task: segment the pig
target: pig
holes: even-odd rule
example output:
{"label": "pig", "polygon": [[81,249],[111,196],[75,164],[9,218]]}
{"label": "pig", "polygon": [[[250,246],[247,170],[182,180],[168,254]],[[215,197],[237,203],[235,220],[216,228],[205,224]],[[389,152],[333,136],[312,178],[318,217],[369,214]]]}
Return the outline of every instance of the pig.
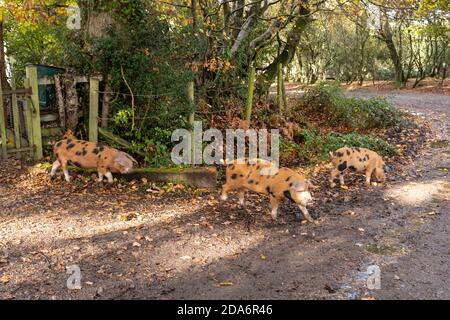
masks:
{"label": "pig", "polygon": [[[229,191],[238,190],[239,204],[244,205],[245,190],[249,190],[261,194],[269,195],[271,207],[271,215],[274,220],[277,220],[278,201],[285,198],[297,204],[303,214],[304,218],[310,222],[314,222],[306,208],[313,200],[309,190],[311,183],[305,177],[290,169],[285,167],[279,168],[274,164],[262,159],[253,159],[251,160],[246,159],[242,160],[237,160],[227,165],[226,172],[226,183],[222,186],[221,199],[223,201],[227,200]],[[296,218],[300,220],[300,214],[296,212]]]}
{"label": "pig", "polygon": [[103,177],[106,177],[109,183],[113,182],[112,172],[127,173],[131,172],[134,163],[138,162],[126,153],[107,146],[101,143],[97,143],[74,139],[72,135],[70,138],[59,141],[54,145],[53,150],[57,160],[53,164],[49,177],[53,180],[58,169],[62,167],[66,181],[70,182],[71,178],[68,172],[67,165],[74,165],[83,168],[97,168],[99,182],[103,182]]}
{"label": "pig", "polygon": [[372,173],[374,173],[376,178],[379,182],[385,182],[384,162],[380,156],[375,152],[366,148],[350,147],[344,147],[330,153],[331,161],[334,167],[331,172],[329,181],[331,189],[335,187],[334,179],[339,175],[340,184],[344,185],[344,173],[349,169],[358,172],[365,172],[366,180],[365,182],[366,186],[370,186]]}

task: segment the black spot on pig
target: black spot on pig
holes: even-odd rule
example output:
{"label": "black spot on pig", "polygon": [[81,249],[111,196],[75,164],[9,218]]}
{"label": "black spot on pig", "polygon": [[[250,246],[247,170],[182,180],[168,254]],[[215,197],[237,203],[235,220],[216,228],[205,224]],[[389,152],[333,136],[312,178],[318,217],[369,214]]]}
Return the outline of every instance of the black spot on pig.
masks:
{"label": "black spot on pig", "polygon": [[352,165],[347,168],[351,169],[349,170],[356,171],[356,168]]}
{"label": "black spot on pig", "polygon": [[82,151],[77,151],[76,154],[76,156],[81,156],[82,155]]}
{"label": "black spot on pig", "polygon": [[293,199],[289,190],[285,190],[283,193],[286,198],[293,202],[295,202]]}
{"label": "black spot on pig", "polygon": [[86,149],[83,147],[82,152],[82,154],[84,157],[87,153]]}
{"label": "black spot on pig", "polygon": [[348,156],[350,156],[350,152],[347,148],[346,152]]}
{"label": "black spot on pig", "polygon": [[231,179],[235,180],[236,178],[237,180],[237,174],[232,174],[231,177]]}
{"label": "black spot on pig", "polygon": [[100,154],[98,153],[100,152],[98,148],[94,148],[92,152],[92,153],[96,154]]}
{"label": "black spot on pig", "polygon": [[275,197],[274,193],[272,192],[270,187],[268,186],[267,185],[266,190],[267,192],[270,196]]}
{"label": "black spot on pig", "polygon": [[340,171],[344,171],[347,167],[347,161],[342,162],[344,163],[339,164],[338,169]]}
{"label": "black spot on pig", "polygon": [[249,184],[253,184],[254,182],[253,178],[252,180],[251,178],[248,182]]}
{"label": "black spot on pig", "polygon": [[71,143],[67,145],[66,149],[68,150],[76,146],[75,145],[74,143]]}
{"label": "black spot on pig", "polygon": [[342,157],[344,154],[341,152],[337,152],[335,153],[337,157]]}
{"label": "black spot on pig", "polygon": [[100,152],[102,152],[104,150],[105,146],[103,144],[99,143],[96,144],[96,145]]}
{"label": "black spot on pig", "polygon": [[291,176],[290,176],[284,181],[288,182],[291,178]]}
{"label": "black spot on pig", "polygon": [[60,141],[56,143],[56,147],[60,147],[62,143],[62,141]]}

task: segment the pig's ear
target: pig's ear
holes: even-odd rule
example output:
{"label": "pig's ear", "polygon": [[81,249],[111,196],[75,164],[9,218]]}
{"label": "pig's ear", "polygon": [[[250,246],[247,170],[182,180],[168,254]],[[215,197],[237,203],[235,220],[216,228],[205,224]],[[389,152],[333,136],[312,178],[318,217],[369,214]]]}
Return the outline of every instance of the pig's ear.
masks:
{"label": "pig's ear", "polygon": [[130,160],[136,164],[138,164],[138,163],[133,157],[128,154],[124,153],[126,157],[130,159]]}
{"label": "pig's ear", "polygon": [[129,165],[129,160],[123,152],[120,152],[116,157],[114,160],[116,162],[121,165],[125,167],[128,165]]}
{"label": "pig's ear", "polygon": [[295,181],[292,186],[291,188],[295,191],[297,192],[306,191],[308,190],[308,184],[306,182],[296,181]]}

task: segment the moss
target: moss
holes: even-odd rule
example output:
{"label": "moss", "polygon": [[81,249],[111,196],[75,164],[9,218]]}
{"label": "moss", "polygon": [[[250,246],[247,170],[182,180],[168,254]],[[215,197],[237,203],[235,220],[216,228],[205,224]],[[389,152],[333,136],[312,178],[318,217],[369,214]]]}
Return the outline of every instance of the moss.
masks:
{"label": "moss", "polygon": [[384,244],[369,244],[365,246],[365,250],[371,253],[381,255],[392,255],[401,254],[405,253],[406,249],[404,247],[396,245]]}
{"label": "moss", "polygon": [[430,146],[432,147],[430,148],[440,148],[447,147],[449,145],[449,141],[447,140],[435,140],[433,141],[432,141]]}

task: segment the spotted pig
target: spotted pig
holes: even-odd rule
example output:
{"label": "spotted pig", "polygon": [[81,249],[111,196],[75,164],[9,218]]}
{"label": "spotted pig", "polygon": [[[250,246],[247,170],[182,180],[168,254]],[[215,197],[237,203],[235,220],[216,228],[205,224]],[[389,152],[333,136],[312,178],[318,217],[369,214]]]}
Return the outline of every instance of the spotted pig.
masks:
{"label": "spotted pig", "polygon": [[124,152],[118,150],[107,146],[103,144],[73,139],[73,137],[59,141],[55,144],[53,149],[57,160],[53,164],[50,176],[53,179],[57,170],[62,167],[66,181],[70,182],[70,176],[68,172],[67,166],[72,165],[83,168],[97,168],[99,182],[103,181],[104,175],[108,180],[108,182],[113,183],[112,172],[129,173],[133,167],[133,163],[138,163],[132,157]]}
{"label": "spotted pig", "polygon": [[339,175],[339,181],[342,186],[344,183],[344,173],[348,170],[359,172],[365,172],[366,180],[366,185],[370,187],[371,177],[374,172],[376,179],[380,182],[384,182],[385,180],[384,166],[385,164],[381,157],[375,152],[365,148],[351,147],[344,147],[330,153],[331,160],[334,167],[330,176],[330,187],[335,187],[334,179]]}
{"label": "spotted pig", "polygon": [[[269,195],[271,207],[271,215],[273,219],[277,218],[278,201],[285,198],[297,204],[306,219],[310,222],[314,222],[308,212],[306,206],[312,202],[311,194],[309,191],[310,183],[305,177],[288,168],[278,168],[273,164],[267,161],[259,159],[236,161],[227,165],[226,172],[226,182],[223,186],[222,190],[221,199],[226,200],[228,196],[228,192],[234,190],[238,190],[239,204],[244,205],[244,201],[245,191],[248,190],[262,194]],[[297,220],[300,218],[300,214],[296,213]]]}

